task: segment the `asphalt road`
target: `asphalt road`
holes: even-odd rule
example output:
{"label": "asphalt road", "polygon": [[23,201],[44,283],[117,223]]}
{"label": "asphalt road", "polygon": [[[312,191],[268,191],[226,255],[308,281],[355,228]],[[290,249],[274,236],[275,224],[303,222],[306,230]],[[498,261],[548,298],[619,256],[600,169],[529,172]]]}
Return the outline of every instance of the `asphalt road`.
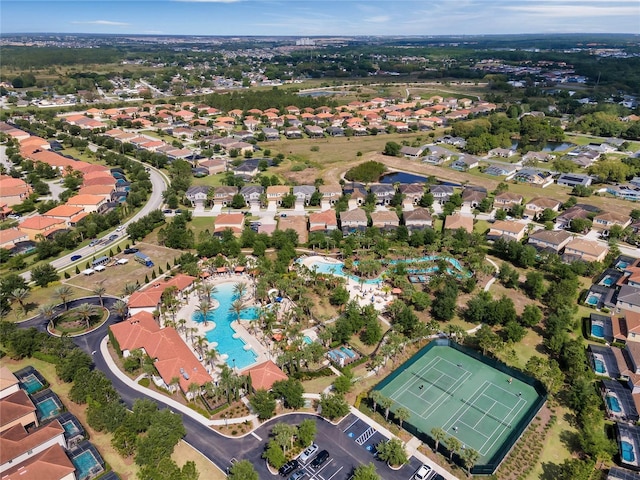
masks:
{"label": "asphalt road", "polygon": [[[269,438],[270,431],[275,423],[282,422],[297,424],[304,419],[309,418],[316,420],[317,430],[316,442],[320,450],[327,449],[332,458],[309,478],[316,480],[347,480],[351,475],[352,470],[359,465],[374,462],[381,477],[386,480],[409,479],[421,463],[413,457],[410,463],[398,471],[391,470],[384,462],[377,461],[372,454],[346,435],[344,431],[353,420],[351,415],[336,426],[317,416],[306,414],[293,414],[274,419],[261,426],[251,434],[242,438],[232,439],[223,436],[188,416],[182,415],[183,423],[187,432],[185,440],[220,468],[226,470],[232,458],[250,460],[263,480],[275,477],[270,473],[262,456]],[[105,373],[126,404],[130,407],[137,398],[149,398],[144,393],[125,384],[109,370],[100,350],[100,343],[105,336],[109,325],[121,320],[113,311],[107,321],[99,328],[85,335],[72,338],[75,344],[92,356],[96,368]],[[19,324],[21,328],[35,327],[42,331],[46,331],[46,320],[39,316]],[[100,303],[98,297],[89,297],[68,302],[68,307],[72,308],[82,303],[90,303],[96,305]],[[113,297],[103,297],[105,308],[111,308],[118,299]],[[164,403],[151,398],[161,408],[171,408]],[[206,473],[201,471],[202,478],[207,478]],[[310,472],[310,466],[305,468]]]}
{"label": "asphalt road", "polygon": [[[121,225],[125,227],[130,223],[136,221],[150,213],[152,211],[160,208],[163,203],[163,193],[167,187],[167,182],[163,174],[153,168],[149,167],[150,180],[152,184],[152,190],[149,198],[146,204],[130,219]],[[106,244],[94,247],[84,246],[64,256],[52,261],[51,265],[57,269],[65,267],[73,263],[71,257],[77,255],[83,256],[81,262],[87,261],[86,259],[99,254],[103,251],[108,251],[109,247],[112,242]],[[115,230],[105,235],[103,239],[107,238],[113,234],[118,234],[119,239],[126,237],[125,231],[120,233]],[[27,281],[31,281],[31,271],[26,271],[20,275]]]}

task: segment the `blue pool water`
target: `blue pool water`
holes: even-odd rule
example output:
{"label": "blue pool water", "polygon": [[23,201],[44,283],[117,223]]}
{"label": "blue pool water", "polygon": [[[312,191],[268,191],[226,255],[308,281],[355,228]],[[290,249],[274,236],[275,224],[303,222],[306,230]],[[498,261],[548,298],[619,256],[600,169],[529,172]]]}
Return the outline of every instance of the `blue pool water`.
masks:
{"label": "blue pool water", "polygon": [[95,469],[93,473],[97,473],[97,469],[102,469],[101,465],[96,459],[91,451],[88,450],[83,452],[79,455],[71,459],[78,472],[77,477],[80,480],[88,478],[92,474],[92,470]]}
{"label": "blue pool water", "polygon": [[62,424],[62,425],[65,431],[69,436],[73,436],[78,434],[80,431],[77,427],[72,421],[69,421]]}
{"label": "blue pool water", "polygon": [[616,397],[607,394],[606,398],[606,402],[608,407],[611,412],[617,413],[621,413],[622,411],[619,401]]}
{"label": "blue pool water", "polygon": [[615,283],[615,279],[613,277],[609,276],[608,276],[604,278],[601,283],[605,286],[609,287]]}
{"label": "blue pool water", "polygon": [[589,305],[595,306],[598,305],[599,301],[599,299],[597,296],[593,295],[589,295],[587,298],[586,303]]}
{"label": "blue pool water", "polygon": [[602,374],[606,373],[606,369],[605,365],[603,361],[597,358],[594,358],[594,367],[596,372],[600,374]]}
{"label": "blue pool water", "polygon": [[41,402],[36,405],[37,410],[41,413],[41,420],[44,420],[55,417],[57,415],[61,412],[62,408],[53,398],[47,398]]}
{"label": "blue pool water", "polygon": [[595,337],[602,338],[604,338],[604,329],[603,325],[597,324],[592,324],[591,329],[591,335]]}
{"label": "blue pool water", "polygon": [[21,383],[25,390],[30,394],[34,393],[38,391],[43,388],[43,384],[35,375],[31,374],[21,380]]}
{"label": "blue pool water", "polygon": [[308,344],[314,343],[313,342],[313,341],[310,337],[306,336],[304,336],[303,339],[304,342]]}
{"label": "blue pool water", "polygon": [[[347,277],[354,281],[358,282],[362,281],[359,277],[345,273],[343,269],[344,265],[342,262],[330,262],[323,260],[315,260],[308,265],[309,269],[313,271],[315,269],[317,273],[324,274],[330,274],[338,276]],[[438,261],[441,257],[435,255],[433,256],[426,256],[418,258],[391,260],[387,263],[390,265],[417,263]],[[447,272],[451,274],[462,274],[466,276],[470,275],[462,266],[457,259],[449,257],[443,257],[456,271],[448,268]],[[422,269],[408,269],[407,272],[412,274],[421,273],[433,273],[439,270],[439,266],[434,266]],[[381,276],[377,278],[364,280],[364,284],[378,284],[382,282]],[[354,262],[355,266],[359,262]]]}
{"label": "blue pool water", "polygon": [[624,462],[634,462],[635,460],[634,448],[632,444],[626,441],[621,441],[621,456]]}
{"label": "blue pool water", "polygon": [[621,261],[615,266],[620,269],[624,269],[628,267],[630,265],[627,262]]}
{"label": "blue pool water", "polygon": [[[207,320],[211,322],[215,322],[216,327],[206,332],[206,338],[209,343],[215,342],[219,343],[216,349],[219,353],[228,355],[226,362],[230,367],[234,367],[234,358],[235,360],[235,368],[242,369],[256,362],[257,356],[253,350],[245,350],[245,343],[242,339],[232,337],[237,332],[231,327],[231,323],[236,320],[236,315],[230,308],[233,302],[237,297],[233,291],[235,283],[230,282],[217,285],[217,291],[211,297],[219,302],[219,307],[208,313]],[[242,311],[240,315],[240,320],[256,320],[259,316],[259,308],[252,307]],[[203,320],[200,314],[194,313],[193,320],[200,323]]]}

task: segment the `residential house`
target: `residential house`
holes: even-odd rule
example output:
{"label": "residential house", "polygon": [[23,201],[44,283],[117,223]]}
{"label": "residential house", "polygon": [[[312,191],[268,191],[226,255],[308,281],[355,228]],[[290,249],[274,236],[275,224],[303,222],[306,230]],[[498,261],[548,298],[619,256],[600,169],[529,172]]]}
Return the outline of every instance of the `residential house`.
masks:
{"label": "residential house", "polygon": [[124,357],[128,357],[132,351],[141,349],[154,360],[154,365],[160,377],[152,376],[155,384],[174,393],[179,388],[188,399],[193,398],[197,393],[190,390],[190,385],[195,384],[201,387],[212,380],[211,376],[182,339],[177,331],[172,327],[161,328],[148,313],[134,315],[120,323],[114,324],[109,327],[119,346]]}
{"label": "residential house", "polygon": [[566,244],[563,259],[566,261],[574,261],[579,260],[589,262],[602,262],[606,256],[609,250],[607,246],[595,241],[586,240],[582,238],[575,238]]}
{"label": "residential house", "polygon": [[404,199],[409,201],[414,204],[418,204],[425,192],[423,184],[401,184],[398,189],[400,193],[404,196]]}
{"label": "residential house", "polygon": [[548,209],[558,213],[560,207],[562,203],[554,199],[543,197],[536,197],[525,204],[525,213],[532,218],[534,218],[541,214],[543,211]]}
{"label": "residential house", "polygon": [[409,211],[403,211],[403,217],[404,223],[408,230],[412,231],[421,230],[427,227],[432,227],[433,224],[431,212],[425,208],[419,207]]}
{"label": "residential house", "polygon": [[523,163],[526,164],[529,162],[546,162],[554,160],[554,156],[548,152],[529,151],[523,155],[522,160]]}
{"label": "residential house", "polygon": [[264,134],[266,142],[267,141],[272,141],[279,140],[280,136],[279,132],[276,128],[266,127],[262,129],[262,133]]}
{"label": "residential house", "polygon": [[0,175],[0,204],[6,205],[10,207],[21,203],[29,197],[33,191],[30,185],[20,178],[15,178],[5,175]]}
{"label": "residential house", "polygon": [[219,205],[226,206],[230,205],[233,198],[238,192],[238,187],[234,186],[215,186],[214,189],[213,200],[215,205]]}
{"label": "residential house", "polygon": [[244,162],[239,165],[232,167],[234,174],[250,181],[259,173],[259,161],[256,159],[252,159]]}
{"label": "residential house", "polygon": [[78,194],[83,195],[100,195],[104,197],[108,201],[112,200],[112,196],[115,192],[115,188],[111,185],[94,185],[90,186],[86,186],[82,187],[78,190]]}
{"label": "residential house", "polygon": [[435,202],[442,204],[446,203],[454,193],[454,189],[452,186],[444,185],[432,185],[429,190],[433,197]]}
{"label": "residential house", "polygon": [[640,201],[640,187],[635,185],[627,184],[620,185],[606,185],[606,192],[616,197],[621,198],[632,201]]}
{"label": "residential house", "polygon": [[455,170],[462,171],[466,171],[475,168],[479,167],[479,161],[477,157],[466,155],[467,156],[462,156],[457,159],[451,163],[450,167]]}
{"label": "residential house", "polygon": [[541,229],[529,235],[528,243],[540,250],[544,250],[551,251],[558,254],[572,239],[573,235],[563,230],[547,230]]}
{"label": "residential house", "polygon": [[426,147],[422,146],[423,147],[417,147],[403,146],[400,151],[400,154],[407,158],[416,159],[422,156],[423,153]]}
{"label": "residential house", "polygon": [[332,137],[341,137],[345,135],[345,131],[343,127],[335,125],[336,126],[330,126],[326,128],[326,133]]}
{"label": "residential house", "polygon": [[615,225],[617,225],[623,229],[630,225],[632,221],[631,217],[621,214],[614,212],[603,212],[593,218],[593,226],[596,228],[601,229],[607,232]]}
{"label": "residential house", "polygon": [[41,216],[42,215],[35,215],[25,219],[18,227],[19,230],[27,235],[30,240],[35,241],[40,236],[46,237],[56,231],[65,228],[65,221],[61,219]]}
{"label": "residential house", "polygon": [[17,378],[9,368],[3,365],[4,366],[0,366],[0,399],[1,399],[17,392],[20,390],[20,386],[19,382]]}
{"label": "residential house", "polygon": [[612,337],[614,337],[607,341],[616,341],[624,343],[633,342],[640,342],[640,311],[622,310],[620,312],[606,318],[609,322],[603,322],[605,332],[607,332],[610,327],[612,333]]}
{"label": "residential house", "polygon": [[244,214],[240,213],[230,213],[226,214],[222,213],[217,216],[214,221],[215,225],[214,235],[220,235],[226,230],[231,229],[236,236],[241,234],[244,227],[245,219]]}
{"label": "residential house", "polygon": [[370,214],[372,223],[372,227],[385,231],[398,229],[397,228],[400,224],[398,216],[394,210],[377,210]]}
{"label": "residential house", "polygon": [[338,228],[336,214],[335,210],[330,209],[319,212],[309,214],[309,232],[323,232],[327,233]]}
{"label": "residential house", "polygon": [[509,158],[516,155],[516,150],[509,148],[496,148],[489,151],[487,156],[490,157],[494,157]]}
{"label": "residential house", "polygon": [[300,202],[304,204],[304,205],[308,205],[313,195],[316,191],[316,187],[313,185],[298,185],[293,187],[293,194],[296,198],[296,202]]}
{"label": "residential house", "polygon": [[284,132],[285,136],[289,139],[298,139],[302,138],[302,132],[299,127],[294,126],[290,126],[292,127],[285,127]]}
{"label": "residential house", "polygon": [[260,205],[261,196],[265,193],[265,188],[259,185],[248,185],[241,188],[240,193],[243,197],[245,201],[248,206],[253,205]]}
{"label": "residential house", "polygon": [[54,445],[58,445],[63,448],[67,448],[65,437],[65,430],[57,419],[54,420],[45,425],[28,432],[22,424],[17,424],[10,428],[3,431],[0,435],[0,473],[5,473],[8,469],[19,465],[49,448]]}
{"label": "residential house", "polygon": [[511,210],[514,206],[518,206],[522,204],[523,199],[522,195],[506,191],[499,194],[494,197],[494,207],[498,209],[502,209],[507,211]]}
{"label": "residential house", "polygon": [[520,167],[516,165],[496,164],[490,164],[484,169],[483,173],[494,176],[504,176],[508,179],[515,175]]}
{"label": "residential house", "polygon": [[444,226],[444,230],[457,230],[461,228],[465,230],[466,232],[471,233],[473,232],[473,217],[468,216],[464,216],[460,213],[454,213],[454,214],[446,216]]}
{"label": "residential house", "polygon": [[323,138],[324,136],[324,131],[322,127],[315,125],[305,125],[305,133],[311,138]]}
{"label": "residential house", "polygon": [[342,195],[342,190],[341,185],[338,184],[334,185],[321,185],[317,188],[322,195],[322,199],[323,203],[328,203],[329,205],[333,205],[339,200]]}
{"label": "residential house", "polygon": [[396,192],[395,187],[390,184],[371,184],[370,187],[370,191],[376,198],[376,204],[381,205],[388,205],[394,196]]}
{"label": "residential house", "polygon": [[34,426],[38,426],[38,422],[36,412],[36,408],[31,400],[24,390],[19,390],[0,399],[0,433],[5,431],[17,425],[21,425],[27,428]]}
{"label": "residential house", "polygon": [[208,200],[211,187],[202,185],[196,186],[190,186],[185,193],[185,197],[190,201],[192,205],[203,205]]}
{"label": "residential house", "polygon": [[356,208],[351,210],[345,211],[340,213],[340,217],[341,229],[344,234],[349,234],[358,231],[362,231],[366,230],[368,223],[367,214],[362,208]]}
{"label": "residential house", "polygon": [[559,185],[569,187],[582,186],[587,187],[591,185],[593,181],[593,177],[589,175],[585,174],[573,173],[562,173],[555,182]]}
{"label": "residential house", "polygon": [[513,178],[516,182],[526,183],[536,187],[545,188],[553,183],[553,177],[550,172],[542,171],[530,168],[523,168],[517,172]]}
{"label": "residential house", "polygon": [[85,217],[87,214],[82,207],[76,206],[64,205],[60,205],[42,214],[44,217],[48,217],[60,219],[64,220],[67,227],[72,227],[76,225],[78,221]]}
{"label": "residential house", "polygon": [[504,221],[496,220],[490,227],[488,238],[496,241],[498,238],[502,238],[508,241],[521,241],[523,238],[527,228],[527,224],[525,223],[514,221]]}
{"label": "residential house", "polygon": [[290,229],[296,232],[298,236],[298,241],[302,244],[307,243],[308,240],[307,219],[305,216],[292,215],[285,217],[280,217],[278,220],[277,230],[284,231]]}
{"label": "residential house", "polygon": [[618,293],[616,304],[616,309],[621,310],[625,310],[635,312],[640,312],[640,289],[629,285],[622,285]]}
{"label": "residential house", "polygon": [[272,389],[273,384],[279,381],[284,381],[288,380],[288,376],[271,360],[268,360],[247,370],[247,373],[251,380],[251,386],[254,391],[260,390],[264,390],[268,391]]}
{"label": "residential house", "polygon": [[471,208],[475,208],[488,196],[485,188],[481,187],[466,187],[462,193],[462,197],[463,205]]}
{"label": "residential house", "polygon": [[290,195],[291,187],[284,185],[277,185],[275,186],[268,186],[266,189],[266,196],[268,202],[275,202],[278,206],[282,204],[282,200],[285,196]]}
{"label": "residential house", "polygon": [[94,195],[80,194],[69,198],[66,203],[67,205],[71,206],[80,207],[87,213],[97,212],[100,213],[106,209],[107,205],[107,200],[103,196],[99,195]]}
{"label": "residential house", "polygon": [[226,159],[220,158],[212,158],[198,161],[198,166],[205,168],[208,170],[209,175],[213,175],[224,172],[226,169],[227,163]]}
{"label": "residential house", "polygon": [[4,230],[0,230],[0,248],[9,249],[13,248],[17,244],[21,242],[29,241],[29,236],[24,232],[19,229],[14,227],[15,228],[9,228]]}
{"label": "residential house", "polygon": [[555,219],[555,224],[557,228],[564,229],[569,229],[571,226],[571,222],[576,219],[585,219],[589,216],[590,212],[581,206],[576,205],[564,211]]}
{"label": "residential house", "polygon": [[8,469],[2,475],[2,480],[76,480],[75,472],[76,468],[69,459],[64,449],[59,445],[55,444],[41,452],[32,456],[23,462]]}

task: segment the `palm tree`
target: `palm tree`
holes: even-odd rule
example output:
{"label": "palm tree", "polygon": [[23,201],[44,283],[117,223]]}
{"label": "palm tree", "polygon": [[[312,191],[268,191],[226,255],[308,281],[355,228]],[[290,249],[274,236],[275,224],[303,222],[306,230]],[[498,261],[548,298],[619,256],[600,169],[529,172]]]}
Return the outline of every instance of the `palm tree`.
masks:
{"label": "palm tree", "polygon": [[385,420],[388,421],[389,410],[394,403],[394,400],[390,398],[385,396],[381,396],[380,400],[379,398],[379,403],[381,407],[385,409]]}
{"label": "palm tree", "polygon": [[239,321],[242,310],[244,310],[245,306],[245,305],[241,298],[237,298],[239,299],[234,300],[232,304],[230,309],[236,316],[236,320]]}
{"label": "palm tree", "polygon": [[430,434],[433,439],[435,443],[435,447],[434,451],[437,452],[440,442],[444,440],[446,437],[446,432],[443,428],[439,427],[435,427],[431,429]]}
{"label": "palm tree", "polygon": [[399,423],[401,429],[402,427],[403,422],[409,419],[411,415],[411,413],[407,408],[403,407],[399,407],[395,412],[395,416]]}
{"label": "palm tree", "polygon": [[247,287],[246,283],[242,282],[238,282],[234,284],[233,292],[234,296],[235,296],[239,299],[241,299],[246,295],[247,291]]}
{"label": "palm tree", "polygon": [[62,285],[54,290],[54,296],[60,299],[60,301],[64,304],[65,310],[68,310],[68,301],[72,295],[73,291],[71,287],[67,285]]}
{"label": "palm tree", "polygon": [[132,283],[126,283],[123,289],[123,295],[121,296],[129,296],[136,291],[138,287],[136,284]]}
{"label": "palm tree", "polygon": [[25,288],[17,288],[10,292],[10,297],[19,304],[21,309],[25,312],[25,303],[26,299],[30,296],[30,291]]}
{"label": "palm tree", "polygon": [[96,314],[96,310],[95,306],[87,303],[80,304],[75,310],[76,314],[81,321],[85,322],[87,330],[90,326],[91,317]]}
{"label": "palm tree", "polygon": [[377,410],[378,402],[379,404],[382,397],[382,393],[378,390],[371,390],[368,395],[368,398],[372,401],[373,405],[373,410],[374,412]]}
{"label": "palm tree", "polygon": [[452,436],[447,438],[446,443],[447,447],[449,451],[449,461],[452,461],[452,458],[454,454],[455,453],[460,449],[462,445],[460,441],[456,437]]}
{"label": "palm tree", "polygon": [[197,350],[201,357],[203,357],[205,346],[206,346],[208,342],[205,336],[196,336],[194,346],[196,350]]}
{"label": "palm tree", "polygon": [[92,293],[99,297],[100,305],[104,308],[103,296],[106,292],[106,288],[103,286],[104,280],[102,280],[92,289]]}
{"label": "palm tree", "polygon": [[45,304],[47,305],[43,305],[39,308],[38,313],[46,320],[48,325],[53,326],[51,325],[50,325],[55,316],[56,311],[55,310],[55,306],[51,304]]}
{"label": "palm tree", "polygon": [[191,395],[191,400],[195,401],[198,396],[201,388],[197,383],[193,382],[191,383],[190,383],[188,387],[188,391]]}
{"label": "palm tree", "polygon": [[462,453],[461,457],[465,466],[467,470],[467,476],[471,476],[470,470],[474,466],[477,461],[479,457],[479,452],[472,448],[465,448]]}
{"label": "palm tree", "polygon": [[208,297],[203,297],[200,301],[195,311],[197,314],[202,315],[203,322],[206,327],[208,324],[208,314],[211,310],[211,305],[210,301]]}
{"label": "palm tree", "polygon": [[208,361],[211,368],[213,370],[215,366],[215,360],[217,359],[218,353],[215,348],[214,348],[210,346],[209,347],[205,353],[205,359]]}
{"label": "palm tree", "polygon": [[212,284],[208,283],[204,283],[199,286],[198,291],[200,296],[207,299],[210,299],[212,295],[216,294],[218,291],[216,286]]}
{"label": "palm tree", "polygon": [[182,318],[177,321],[177,325],[178,329],[183,331],[185,335],[185,342],[186,340],[186,333],[187,335],[186,328],[187,320],[183,318]]}
{"label": "palm tree", "polygon": [[128,307],[127,303],[121,300],[118,300],[118,301],[114,303],[113,307],[112,307],[114,312],[123,319],[127,317],[128,311]]}

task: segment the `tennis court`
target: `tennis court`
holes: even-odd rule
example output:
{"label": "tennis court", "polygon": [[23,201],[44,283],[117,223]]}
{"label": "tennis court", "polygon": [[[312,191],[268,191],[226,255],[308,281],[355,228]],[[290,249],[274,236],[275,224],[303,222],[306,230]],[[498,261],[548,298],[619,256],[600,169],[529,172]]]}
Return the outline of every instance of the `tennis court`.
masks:
{"label": "tennis court", "polygon": [[446,340],[436,340],[425,347],[375,388],[393,400],[392,413],[402,406],[411,411],[411,417],[405,422],[412,433],[429,435],[434,426],[442,428],[449,437],[456,437],[465,448],[474,448],[480,455],[477,465],[498,464],[529,423],[544,401],[544,393],[539,384],[520,373],[476,353],[468,351]]}

